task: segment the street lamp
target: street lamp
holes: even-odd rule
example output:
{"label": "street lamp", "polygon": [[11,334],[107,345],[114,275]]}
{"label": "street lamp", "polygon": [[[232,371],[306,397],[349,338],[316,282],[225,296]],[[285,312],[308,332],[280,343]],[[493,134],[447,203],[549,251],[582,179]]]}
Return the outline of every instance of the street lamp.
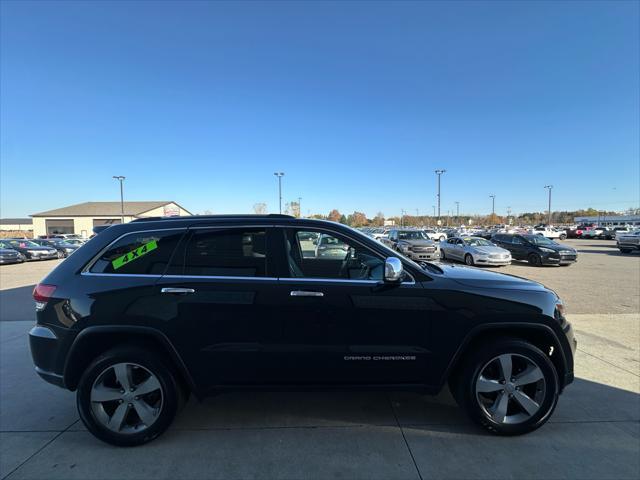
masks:
{"label": "street lamp", "polygon": [[121,211],[121,223],[124,223],[124,213],[123,192],[123,183],[126,177],[124,176],[114,176],[111,178],[118,180],[120,183]]}
{"label": "street lamp", "polygon": [[553,187],[553,185],[545,185],[544,188],[549,190],[548,191],[548,226],[551,226],[551,194]]}
{"label": "street lamp", "polygon": [[441,196],[441,175],[447,171],[443,169],[437,169],[439,170],[435,170],[435,172],[438,178],[437,182],[438,186],[437,201],[437,213],[438,219],[440,218]]}
{"label": "street lamp", "polygon": [[491,195],[488,197],[492,198],[492,221],[495,222],[495,195]]}
{"label": "street lamp", "polygon": [[279,193],[279,213],[282,214],[282,195],[281,180],[284,175],[285,175],[284,172],[275,172],[274,175],[278,177]]}

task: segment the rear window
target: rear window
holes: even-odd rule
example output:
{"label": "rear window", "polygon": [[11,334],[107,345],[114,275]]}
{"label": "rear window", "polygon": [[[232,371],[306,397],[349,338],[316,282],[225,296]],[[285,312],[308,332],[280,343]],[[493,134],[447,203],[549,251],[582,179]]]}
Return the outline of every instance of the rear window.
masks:
{"label": "rear window", "polygon": [[180,230],[173,230],[169,231],[154,231],[133,233],[125,236],[109,247],[94,264],[89,271],[93,273],[122,274],[163,274],[184,231]]}
{"label": "rear window", "polygon": [[266,229],[244,229],[194,231],[189,239],[184,252],[184,262],[181,267],[179,259],[175,261],[170,273],[175,274],[214,276],[266,277],[267,262],[266,247]]}

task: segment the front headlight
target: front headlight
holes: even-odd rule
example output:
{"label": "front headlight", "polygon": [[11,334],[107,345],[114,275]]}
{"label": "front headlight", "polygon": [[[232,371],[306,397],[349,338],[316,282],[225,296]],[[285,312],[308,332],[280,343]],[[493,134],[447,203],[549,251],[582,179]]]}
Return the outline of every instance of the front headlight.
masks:
{"label": "front headlight", "polygon": [[556,251],[555,250],[543,247],[539,247],[541,251],[548,253],[556,253]]}

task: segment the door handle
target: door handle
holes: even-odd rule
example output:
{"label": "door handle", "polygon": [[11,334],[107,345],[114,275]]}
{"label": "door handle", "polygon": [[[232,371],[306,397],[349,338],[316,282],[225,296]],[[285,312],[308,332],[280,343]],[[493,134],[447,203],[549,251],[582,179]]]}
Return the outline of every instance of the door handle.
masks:
{"label": "door handle", "polygon": [[311,291],[295,290],[297,291],[292,291],[290,292],[290,296],[295,297],[323,297],[324,293],[323,292]]}
{"label": "door handle", "polygon": [[161,289],[161,293],[172,294],[190,294],[195,293],[195,290],[191,288],[168,287],[167,287]]}

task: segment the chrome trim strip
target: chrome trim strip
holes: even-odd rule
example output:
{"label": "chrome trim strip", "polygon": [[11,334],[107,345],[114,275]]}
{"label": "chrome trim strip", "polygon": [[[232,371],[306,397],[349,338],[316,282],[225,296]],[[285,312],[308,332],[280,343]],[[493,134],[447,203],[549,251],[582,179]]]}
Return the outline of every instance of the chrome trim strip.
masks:
{"label": "chrome trim strip", "polygon": [[105,273],[83,272],[85,271],[81,272],[81,276],[91,276],[114,277],[132,277],[155,278],[159,278],[163,276],[160,274],[127,274]]}
{"label": "chrome trim strip", "polygon": [[324,297],[324,292],[308,291],[296,290],[290,292],[290,296],[295,297]]}
{"label": "chrome trim strip", "polygon": [[35,366],[35,371],[40,375],[42,375],[56,378],[61,379],[63,379],[63,375],[48,371],[45,370],[37,366]]}
{"label": "chrome trim strip", "polygon": [[50,339],[55,340],[58,338],[52,330],[48,328],[43,326],[37,325],[32,328],[29,332],[30,336]]}
{"label": "chrome trim strip", "polygon": [[196,275],[165,275],[161,278],[188,279],[202,279],[225,280],[246,280],[269,281],[275,281],[280,280],[276,277],[261,277],[239,276],[218,276]]}

